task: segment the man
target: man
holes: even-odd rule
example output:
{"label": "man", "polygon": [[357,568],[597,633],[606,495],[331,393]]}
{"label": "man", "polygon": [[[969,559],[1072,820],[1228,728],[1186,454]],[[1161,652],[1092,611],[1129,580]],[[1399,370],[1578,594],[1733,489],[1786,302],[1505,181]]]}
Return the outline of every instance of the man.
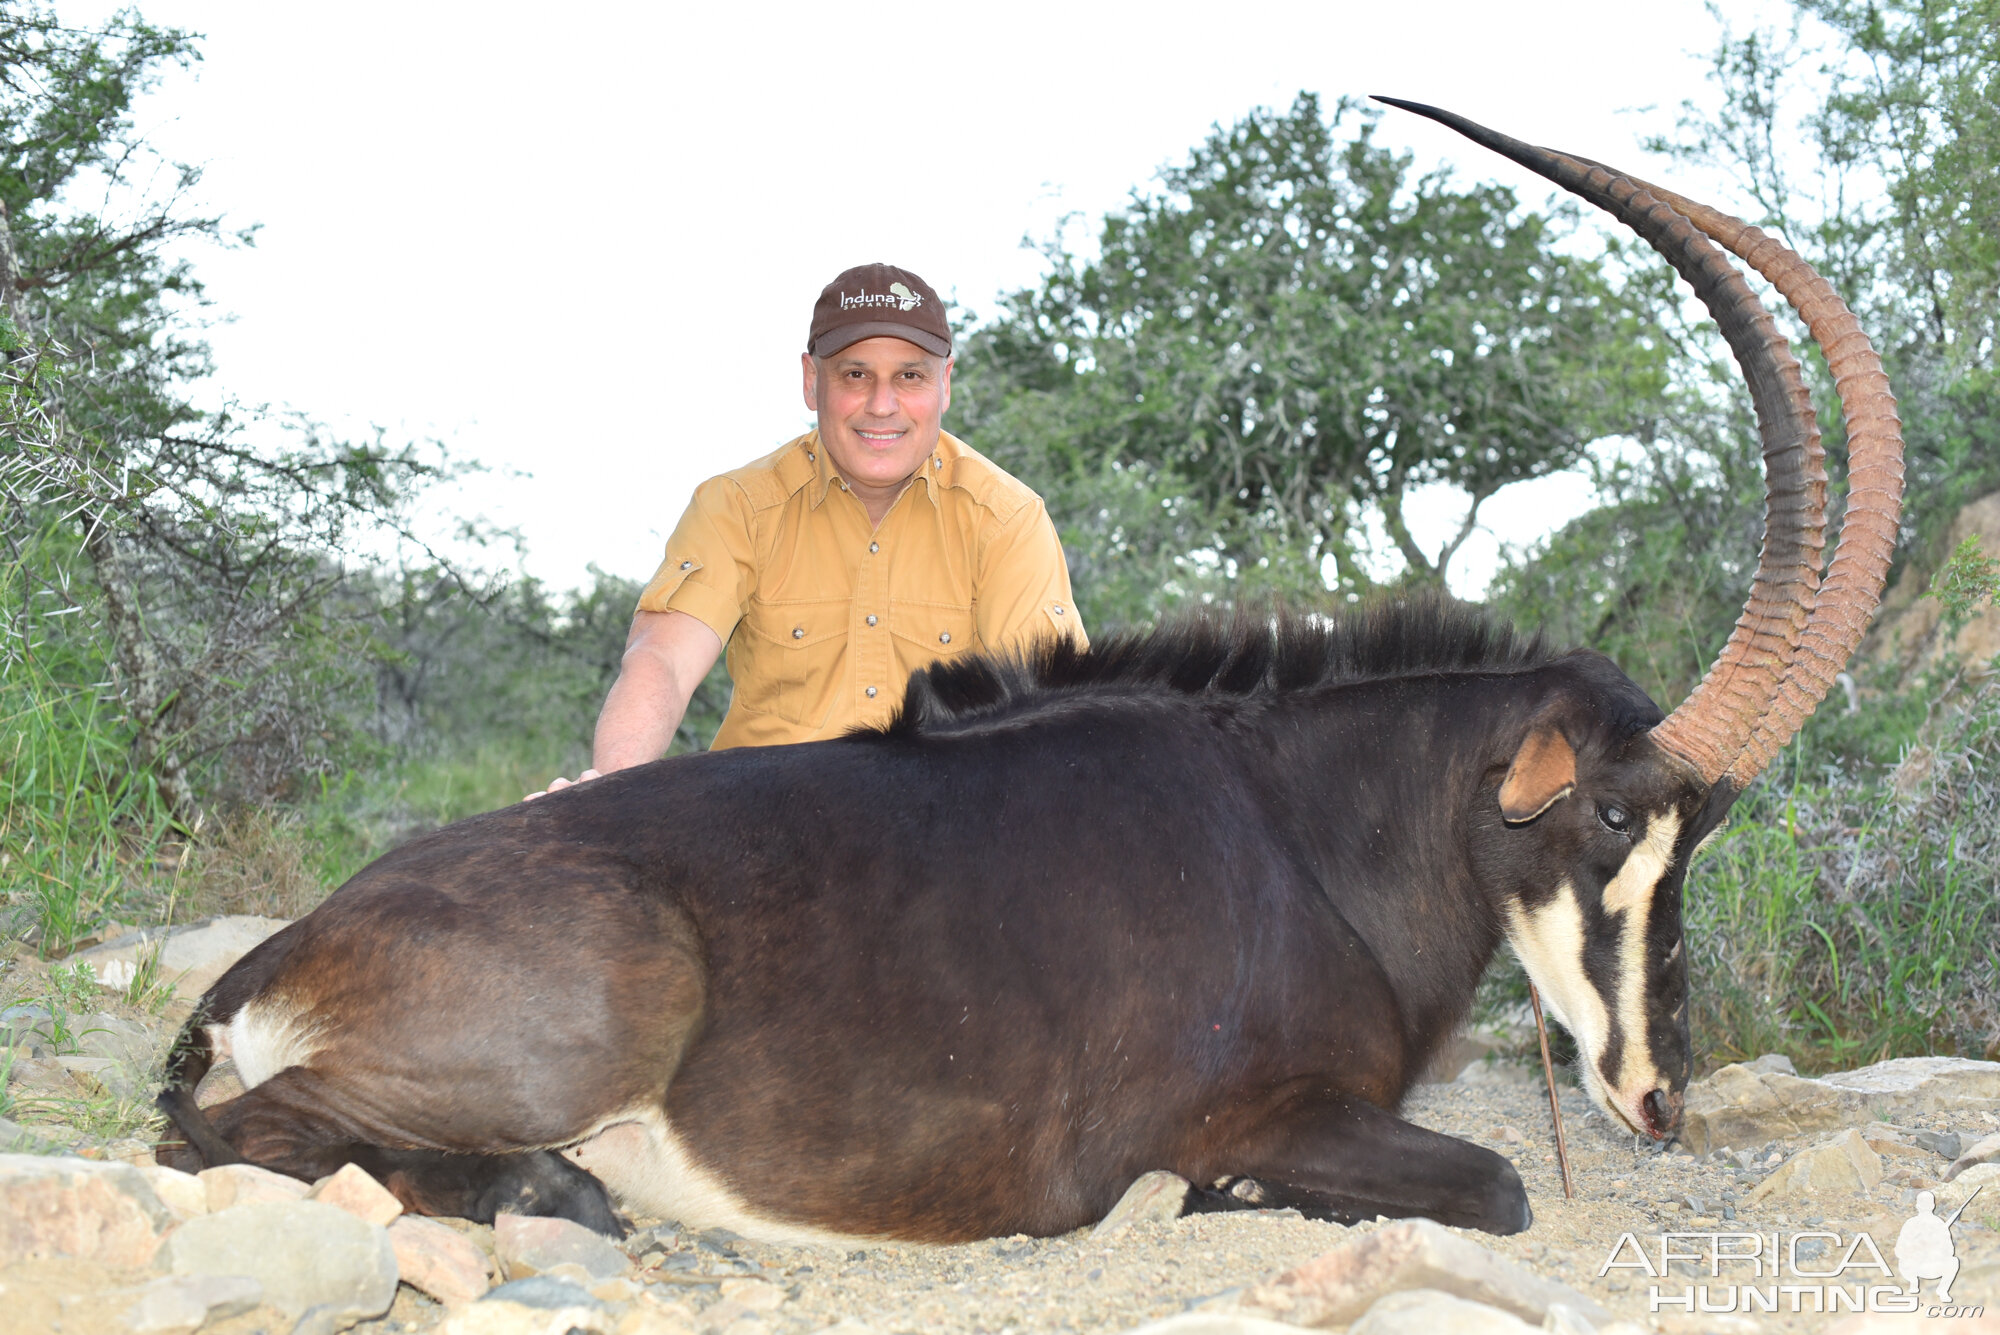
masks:
{"label": "man", "polygon": [[876,264],[846,270],[823,290],[815,306],[802,365],[804,400],[819,426],[768,456],[702,484],[669,540],[664,561],[641,595],[617,679],[599,715],[589,778],[662,756],[695,690],[727,643],[732,699],[714,748],[823,739],[890,718],[910,671],[942,658],[1021,649],[1047,635],[1086,637],[1073,603],[1061,546],[1039,496],[940,427],[951,397],[952,343],[941,300],[921,278],[898,267]]}

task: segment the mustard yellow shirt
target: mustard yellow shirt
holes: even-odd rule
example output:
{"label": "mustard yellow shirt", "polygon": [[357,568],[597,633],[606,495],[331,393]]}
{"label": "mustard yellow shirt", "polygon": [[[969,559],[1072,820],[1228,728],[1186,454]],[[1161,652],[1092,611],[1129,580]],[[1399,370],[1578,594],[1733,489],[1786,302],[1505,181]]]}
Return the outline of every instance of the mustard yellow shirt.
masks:
{"label": "mustard yellow shirt", "polygon": [[814,431],[747,466],[703,482],[667,543],[665,558],[638,601],[641,611],[680,611],[703,621],[725,644],[734,694],[713,748],[788,743],[836,736],[856,726],[885,723],[901,699],[912,670],[979,651],[1010,651],[1055,634],[1085,640],[1059,539],[1038,495],[948,432],[877,528],[838,474]]}

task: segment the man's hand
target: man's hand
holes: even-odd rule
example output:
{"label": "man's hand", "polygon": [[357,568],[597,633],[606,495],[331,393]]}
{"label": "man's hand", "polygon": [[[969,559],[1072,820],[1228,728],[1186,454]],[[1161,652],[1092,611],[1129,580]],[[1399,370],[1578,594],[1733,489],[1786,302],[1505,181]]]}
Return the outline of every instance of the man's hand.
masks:
{"label": "man's hand", "polygon": [[583,770],[574,782],[566,778],[558,777],[551,781],[546,789],[526,794],[522,800],[531,801],[552,792],[602,776],[599,771],[593,768]]}

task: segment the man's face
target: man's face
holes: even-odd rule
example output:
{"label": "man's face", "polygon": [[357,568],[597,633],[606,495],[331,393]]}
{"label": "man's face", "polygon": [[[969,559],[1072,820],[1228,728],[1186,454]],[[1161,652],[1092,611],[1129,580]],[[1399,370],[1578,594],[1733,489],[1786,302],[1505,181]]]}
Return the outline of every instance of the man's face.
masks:
{"label": "man's face", "polygon": [[941,418],[950,401],[951,359],[937,357],[900,338],[880,336],[858,341],[820,361],[807,354],[802,361],[805,405],[817,413],[821,440],[839,473],[865,502],[891,500],[936,447],[941,431]]}

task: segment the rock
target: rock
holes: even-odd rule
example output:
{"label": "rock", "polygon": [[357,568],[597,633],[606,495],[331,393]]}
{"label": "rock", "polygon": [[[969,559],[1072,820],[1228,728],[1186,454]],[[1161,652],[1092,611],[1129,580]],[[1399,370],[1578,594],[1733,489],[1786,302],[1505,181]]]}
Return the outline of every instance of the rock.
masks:
{"label": "rock", "polygon": [[1108,1237],[1124,1231],[1133,1224],[1144,1221],[1166,1221],[1178,1218],[1183,1210],[1190,1184],[1178,1175],[1162,1170],[1153,1170],[1143,1174],[1130,1185],[1113,1208],[1093,1230],[1093,1238]]}
{"label": "rock", "polygon": [[75,1098],[81,1091],[76,1079],[60,1057],[17,1058],[10,1066],[7,1082],[8,1087],[31,1098]]}
{"label": "rock", "polygon": [[494,1222],[495,1249],[509,1280],[537,1275],[563,1264],[579,1265],[594,1281],[625,1275],[630,1269],[630,1259],[606,1238],[579,1224],[560,1218],[523,1216],[501,1213]]}
{"label": "rock", "polygon": [[165,1276],[142,1287],[137,1300],[119,1317],[125,1328],[144,1335],[155,1332],[193,1332],[209,1320],[221,1320],[250,1311],[262,1301],[262,1287],[253,1277],[234,1275],[205,1275],[197,1276]]}
{"label": "rock", "polygon": [[37,1003],[20,1003],[0,1010],[0,1046],[26,1044],[37,1038],[46,1039],[54,1016],[49,1009]]}
{"label": "rock", "polygon": [[1329,1326],[1351,1323],[1389,1293],[1426,1288],[1499,1308],[1533,1324],[1540,1324],[1551,1304],[1562,1304],[1596,1325],[1610,1320],[1609,1314],[1587,1297],[1565,1285],[1550,1281],[1429,1220],[1413,1219],[1390,1224],[1251,1288],[1237,1301],[1238,1310],[1273,1316],[1296,1325]]}
{"label": "rock", "polygon": [[621,1315],[614,1329],[614,1335],[694,1335],[699,1327],[695,1314],[683,1305],[676,1303],[666,1307],[646,1305],[635,1306]]}
{"label": "rock", "polygon": [[396,1259],[386,1231],[327,1204],[302,1200],[243,1204],[187,1221],[169,1235],[159,1253],[165,1268],[175,1275],[249,1275],[262,1283],[266,1302],[295,1318],[324,1306],[339,1322],[382,1316],[394,1299],[398,1279]]}
{"label": "rock", "polygon": [[2000,1161],[2000,1133],[1984,1138],[1957,1154],[1944,1175],[1944,1181],[1951,1181],[1967,1170],[1977,1165]]}
{"label": "rock", "polygon": [[578,1331],[586,1335],[614,1335],[616,1317],[610,1308],[573,1284],[544,1277],[534,1277],[499,1285],[479,1300],[451,1312],[436,1329],[436,1335],[568,1335]]}
{"label": "rock", "polygon": [[1377,1301],[1350,1328],[1350,1335],[1532,1335],[1537,1329],[1507,1311],[1432,1289],[1417,1289],[1391,1293]]}
{"label": "rock", "polygon": [[197,1176],[156,1165],[139,1166],[138,1170],[159,1199],[179,1218],[184,1219],[208,1213],[208,1186]]}
{"label": "rock", "polygon": [[1500,1048],[1500,1041],[1494,1034],[1468,1033],[1455,1034],[1438,1048],[1416,1082],[1422,1084],[1446,1084],[1454,1081],[1473,1064],[1483,1060]]}
{"label": "rock", "polygon": [[1793,1077],[1798,1075],[1795,1065],[1790,1058],[1780,1054],[1771,1053],[1762,1055],[1745,1064],[1750,1070],[1767,1074],[1781,1074]]}
{"label": "rock", "polygon": [[719,1287],[721,1299],[731,1301],[749,1310],[760,1313],[774,1311],[786,1301],[785,1291],[777,1285],[760,1278],[733,1278],[722,1281]]}
{"label": "rock", "polygon": [[[1298,1326],[1241,1313],[1204,1311],[1186,1313],[1144,1324],[1126,1331],[1123,1335],[1297,1335]],[[873,1328],[858,1323],[850,1328],[845,1322],[821,1331],[819,1335],[860,1335],[871,1333]]]}
{"label": "rock", "polygon": [[171,928],[146,928],[71,955],[70,963],[87,965],[101,986],[122,991],[133,983],[141,953],[158,951],[158,977],[173,986],[180,997],[193,998],[205,992],[236,960],[289,924],[286,920],[247,915],[226,915],[201,923]]}
{"label": "rock", "polygon": [[334,1206],[368,1222],[386,1227],[404,1211],[401,1202],[362,1168],[350,1162],[328,1177],[317,1181],[306,1194],[306,1198]]}
{"label": "rock", "polygon": [[23,1126],[4,1118],[0,1118],[0,1155],[19,1153],[39,1157],[55,1153],[60,1147],[59,1142],[50,1139],[41,1131]]}
{"label": "rock", "polygon": [[1961,1153],[1962,1141],[1958,1133],[1941,1133],[1924,1130],[1915,1130],[1910,1133],[1911,1142],[1942,1158],[1955,1161]]}
{"label": "rock", "polygon": [[110,1059],[129,1067],[141,1077],[147,1072],[165,1040],[137,1022],[99,1011],[72,1022],[79,1051],[86,1056]]}
{"label": "rock", "polygon": [[1745,1201],[1754,1202],[1769,1199],[1830,1194],[1864,1194],[1872,1191],[1882,1180],[1882,1161],[1859,1131],[1849,1130],[1793,1155],[1747,1193]]}
{"label": "rock", "polygon": [[235,1098],[245,1092],[245,1087],[231,1058],[225,1058],[212,1065],[196,1087],[195,1095],[197,1106],[204,1108]]}
{"label": "rock", "polygon": [[1740,1148],[1885,1120],[1906,1120],[1922,1114],[1988,1107],[2000,1099],[2000,1063],[1951,1058],[1898,1058],[1854,1071],[1807,1079],[1741,1064],[1726,1066],[1688,1088],[1681,1141],[1697,1154],[1719,1146]]}
{"label": "rock", "polygon": [[2000,1217],[2000,1163],[1976,1164],[1962,1172],[1955,1178],[1933,1189],[1940,1212],[1946,1213],[1966,1203],[1977,1188],[1985,1187],[1975,1212]]}
{"label": "rock", "polygon": [[139,1268],[152,1262],[163,1234],[177,1218],[157,1196],[140,1170],[128,1164],[95,1162],[76,1158],[0,1154],[0,1266],[31,1260],[73,1257],[122,1268]]}
{"label": "rock", "polygon": [[1538,1068],[1527,1063],[1489,1057],[1471,1064],[1460,1073],[1457,1082],[1467,1084],[1512,1085],[1535,1084],[1542,1078]]}
{"label": "rock", "polygon": [[303,1199],[309,1190],[307,1183],[251,1164],[229,1164],[202,1170],[197,1176],[204,1184],[209,1212],[218,1212],[241,1204],[281,1202]]}
{"label": "rock", "polygon": [[488,1291],[489,1281],[486,1257],[472,1241],[450,1228],[427,1218],[404,1215],[388,1225],[387,1232],[402,1280],[451,1308],[475,1300]]}

